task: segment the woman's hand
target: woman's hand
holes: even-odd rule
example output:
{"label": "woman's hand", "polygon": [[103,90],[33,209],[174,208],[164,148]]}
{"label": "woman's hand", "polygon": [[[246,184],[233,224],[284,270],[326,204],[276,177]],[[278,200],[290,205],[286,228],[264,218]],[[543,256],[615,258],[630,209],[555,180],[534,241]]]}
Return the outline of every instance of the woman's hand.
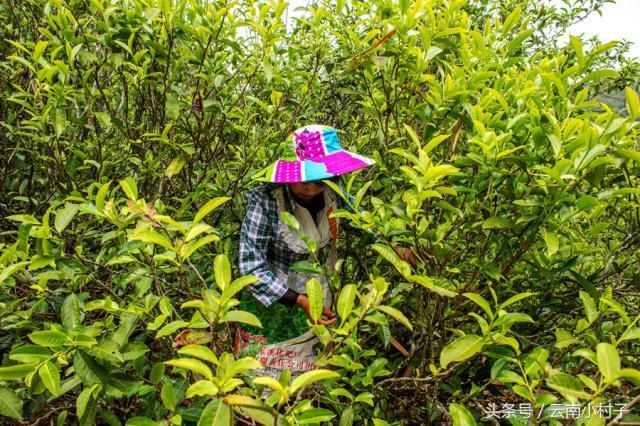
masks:
{"label": "woman's hand", "polygon": [[299,294],[296,300],[296,304],[301,307],[304,311],[307,317],[311,323],[322,325],[329,325],[335,322],[337,318],[331,311],[328,307],[323,306],[322,315],[328,318],[327,320],[320,318],[317,322],[313,320],[311,316],[310,311],[309,301],[307,296],[303,294]]}

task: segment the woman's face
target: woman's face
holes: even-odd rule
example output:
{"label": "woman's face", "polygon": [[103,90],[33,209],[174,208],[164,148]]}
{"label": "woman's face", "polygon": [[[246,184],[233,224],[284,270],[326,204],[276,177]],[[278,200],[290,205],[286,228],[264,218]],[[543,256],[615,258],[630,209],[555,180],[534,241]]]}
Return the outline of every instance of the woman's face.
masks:
{"label": "woman's face", "polygon": [[326,189],[326,185],[321,181],[316,181],[312,182],[290,183],[289,188],[294,195],[298,198],[304,201],[310,201],[312,198],[321,193]]}

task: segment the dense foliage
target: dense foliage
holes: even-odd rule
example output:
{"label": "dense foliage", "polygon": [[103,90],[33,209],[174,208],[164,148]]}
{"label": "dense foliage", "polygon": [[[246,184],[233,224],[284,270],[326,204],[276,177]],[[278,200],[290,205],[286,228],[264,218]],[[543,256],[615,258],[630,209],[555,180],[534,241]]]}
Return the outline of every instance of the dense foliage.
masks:
{"label": "dense foliage", "polygon": [[[562,10],[527,0],[328,1],[292,12],[284,2],[169,0],[5,0],[0,6],[0,117],[2,149],[0,168],[0,413],[3,424],[229,424],[241,415],[264,424],[471,424],[499,421],[483,412],[492,404],[530,404],[533,416],[511,415],[512,424],[563,424],[550,408],[555,402],[585,408],[608,404],[639,404],[640,276],[640,186],[638,63],[624,58],[624,45],[571,38],[565,47],[556,38],[572,22],[603,6],[601,1],[581,0]],[[275,158],[288,132],[311,122],[339,128],[345,147],[376,159],[378,164],[334,187],[353,208],[335,213],[352,228],[340,247],[339,273],[331,278],[339,321],[330,327],[312,326],[324,345],[316,369],[291,380],[286,372],[278,379],[254,376],[258,363],[249,352],[235,359],[230,348],[235,324],[261,325],[239,302],[241,290],[255,280],[235,273],[239,227],[243,214],[242,192],[254,185],[249,177]],[[625,91],[625,108],[614,111],[597,96],[612,89]],[[399,259],[393,249],[398,243],[413,249],[419,260],[415,267]],[[575,424],[601,425],[611,420],[579,411]],[[323,304],[315,281],[308,284],[313,311]]]}

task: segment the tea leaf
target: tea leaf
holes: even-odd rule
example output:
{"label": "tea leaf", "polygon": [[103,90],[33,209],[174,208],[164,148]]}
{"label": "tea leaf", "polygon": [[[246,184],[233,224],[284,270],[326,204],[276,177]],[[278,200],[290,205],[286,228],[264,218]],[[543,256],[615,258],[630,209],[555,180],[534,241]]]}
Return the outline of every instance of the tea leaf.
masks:
{"label": "tea leaf", "polygon": [[197,426],[232,426],[233,414],[230,407],[224,403],[219,399],[214,399],[206,405],[198,422]]}
{"label": "tea leaf", "polygon": [[56,216],[54,226],[57,232],[60,233],[67,227],[77,212],[79,207],[77,204],[66,203],[64,208],[56,212]]}
{"label": "tea leaf", "polygon": [[138,197],[138,190],[137,186],[135,182],[132,177],[128,177],[118,182],[128,198],[132,201],[136,201]]}
{"label": "tea leaf", "polygon": [[206,203],[203,207],[199,209],[195,216],[194,215],[193,223],[199,223],[203,218],[223,204],[231,199],[227,197],[218,197],[213,199]]}
{"label": "tea leaf", "polygon": [[309,301],[309,311],[311,316],[314,321],[318,321],[322,317],[323,303],[323,292],[322,285],[317,279],[313,278],[307,282],[306,287],[307,294]]}
{"label": "tea leaf", "polygon": [[601,373],[607,382],[610,382],[614,380],[616,375],[621,367],[621,363],[619,355],[615,347],[608,343],[598,343],[596,350],[598,367]]}
{"label": "tea leaf", "polygon": [[340,377],[340,376],[336,371],[318,369],[306,372],[295,378],[292,382],[290,388],[292,393],[296,392],[303,387],[307,386],[317,381]]}
{"label": "tea leaf", "polygon": [[449,406],[449,411],[451,415],[453,426],[474,426],[477,424],[473,416],[470,412],[465,406],[454,403],[450,403]]}
{"label": "tea leaf", "polygon": [[356,285],[350,284],[344,286],[341,291],[338,299],[337,306],[337,312],[339,316],[343,322],[347,319],[352,312],[357,291]]}
{"label": "tea leaf", "polygon": [[221,255],[217,255],[214,261],[214,270],[215,280],[217,285],[220,290],[224,291],[226,287],[231,281],[231,269],[230,264],[228,258],[223,254],[219,254]]}
{"label": "tea leaf", "polygon": [[383,305],[379,305],[375,308],[381,311],[395,319],[406,327],[412,332],[413,328],[410,322],[402,312],[392,307]]}
{"label": "tea leaf", "polygon": [[191,371],[195,373],[199,374],[209,380],[213,380],[213,376],[210,369],[202,362],[195,359],[187,358],[182,358],[180,359],[175,359],[163,362],[164,364],[175,367]]}
{"label": "tea leaf", "polygon": [[469,334],[458,338],[444,347],[440,354],[440,363],[442,368],[446,368],[450,363],[455,362],[463,361],[479,353],[482,348],[485,340],[481,337],[473,334]]}
{"label": "tea leaf", "polygon": [[53,396],[58,396],[60,389],[60,372],[56,364],[52,363],[51,361],[47,361],[38,369],[38,373],[44,384],[46,388],[50,391]]}
{"label": "tea leaf", "polygon": [[8,389],[0,386],[0,414],[7,417],[20,420],[22,419],[23,407],[23,402],[15,393]]}

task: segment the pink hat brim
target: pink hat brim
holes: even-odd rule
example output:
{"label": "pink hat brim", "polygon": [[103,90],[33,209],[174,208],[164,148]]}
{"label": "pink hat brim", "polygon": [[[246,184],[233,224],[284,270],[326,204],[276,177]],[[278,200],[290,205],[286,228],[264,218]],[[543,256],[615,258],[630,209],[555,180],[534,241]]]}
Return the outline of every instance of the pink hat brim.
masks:
{"label": "pink hat brim", "polygon": [[270,168],[271,172],[270,176],[264,176],[261,180],[277,183],[295,183],[326,179],[352,172],[369,166],[375,164],[375,160],[343,150],[331,154],[315,158],[314,161],[309,160],[301,161],[285,161],[279,160]]}

